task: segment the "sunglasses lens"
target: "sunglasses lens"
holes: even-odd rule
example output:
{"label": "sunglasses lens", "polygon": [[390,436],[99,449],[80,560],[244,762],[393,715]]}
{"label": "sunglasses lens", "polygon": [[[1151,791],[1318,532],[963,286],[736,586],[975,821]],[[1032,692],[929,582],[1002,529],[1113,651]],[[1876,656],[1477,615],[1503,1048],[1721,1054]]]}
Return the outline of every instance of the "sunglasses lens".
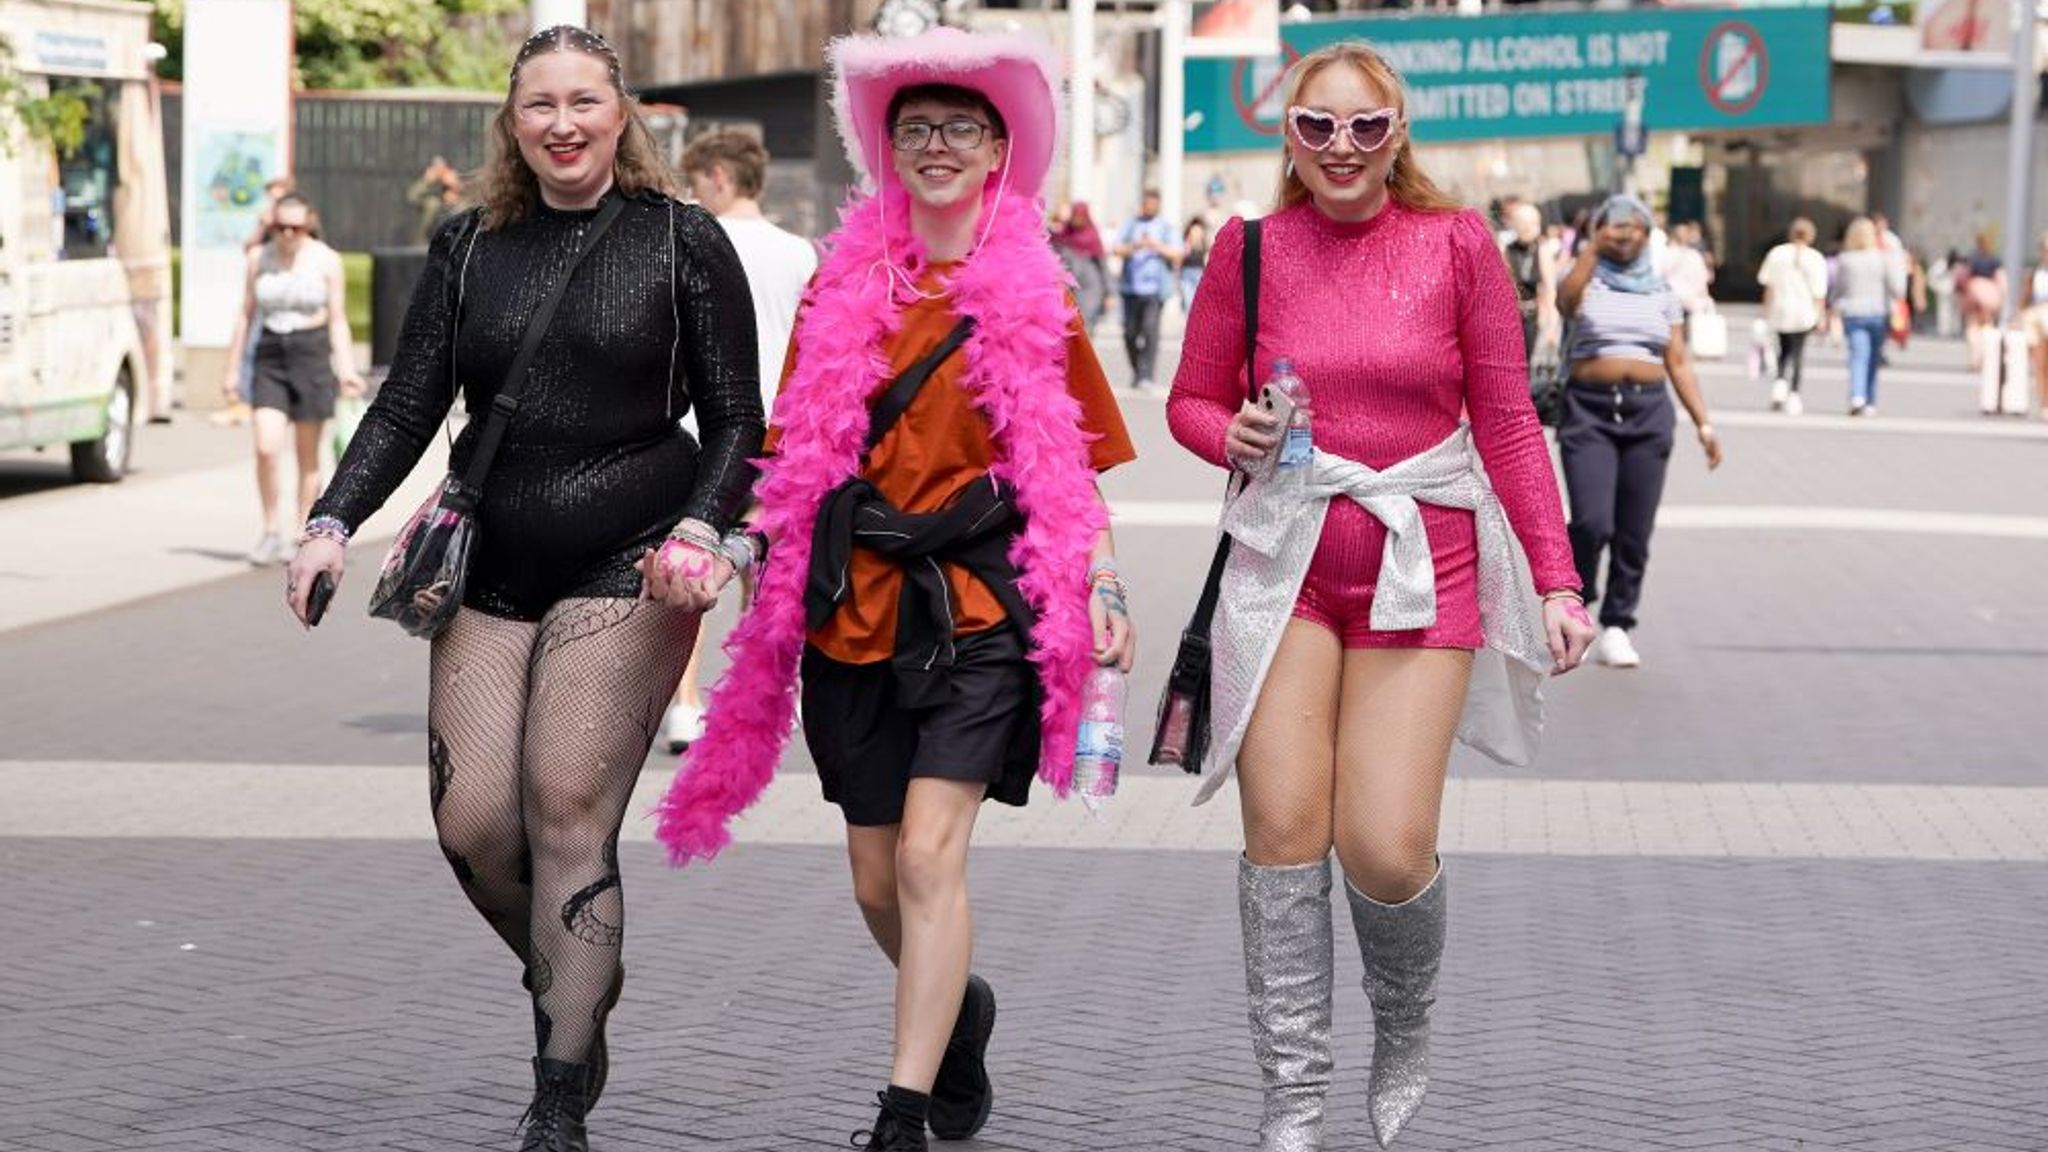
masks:
{"label": "sunglasses lens", "polygon": [[1352,118],[1349,125],[1351,137],[1356,147],[1364,151],[1374,151],[1385,143],[1391,131],[1391,120],[1384,117],[1367,117],[1361,116]]}
{"label": "sunglasses lens", "polygon": [[1317,113],[1301,112],[1294,117],[1294,126],[1297,137],[1302,144],[1312,149],[1319,150],[1329,147],[1335,138],[1338,124],[1334,117]]}

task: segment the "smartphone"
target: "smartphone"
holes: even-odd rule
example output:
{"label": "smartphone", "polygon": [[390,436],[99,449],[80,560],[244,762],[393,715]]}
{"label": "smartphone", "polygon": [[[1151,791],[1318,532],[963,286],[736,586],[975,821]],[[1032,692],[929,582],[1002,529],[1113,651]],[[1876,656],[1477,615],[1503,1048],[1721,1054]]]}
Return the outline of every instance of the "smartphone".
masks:
{"label": "smartphone", "polygon": [[319,626],[335,593],[335,582],[330,572],[322,571],[315,576],[308,596],[306,618],[307,626]]}
{"label": "smartphone", "polygon": [[1273,430],[1276,434],[1284,436],[1295,407],[1293,400],[1283,393],[1277,392],[1270,385],[1262,388],[1259,403],[1261,408],[1276,417],[1277,422]]}

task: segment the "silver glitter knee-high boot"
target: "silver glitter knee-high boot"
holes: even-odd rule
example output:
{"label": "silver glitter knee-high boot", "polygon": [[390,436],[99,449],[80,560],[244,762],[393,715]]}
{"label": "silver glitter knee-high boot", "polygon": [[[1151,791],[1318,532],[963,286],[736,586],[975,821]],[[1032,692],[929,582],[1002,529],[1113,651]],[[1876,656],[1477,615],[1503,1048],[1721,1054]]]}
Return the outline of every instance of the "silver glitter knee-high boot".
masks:
{"label": "silver glitter knee-high boot", "polygon": [[1421,1106],[1427,1088],[1430,1025],[1427,1013],[1433,1003],[1446,927],[1446,880],[1440,864],[1437,873],[1423,890],[1401,904],[1381,904],[1345,882],[1364,968],[1363,984],[1375,1014],[1375,1046],[1369,1086],[1370,1112],[1378,1144],[1386,1148]]}
{"label": "silver glitter knee-high boot", "polygon": [[1240,856],[1239,891],[1251,1036],[1264,1083],[1264,1107],[1259,1152],[1318,1152],[1322,1147],[1326,1096],[1331,1076],[1332,931],[1330,909],[1331,871],[1328,859],[1307,866],[1258,866]]}

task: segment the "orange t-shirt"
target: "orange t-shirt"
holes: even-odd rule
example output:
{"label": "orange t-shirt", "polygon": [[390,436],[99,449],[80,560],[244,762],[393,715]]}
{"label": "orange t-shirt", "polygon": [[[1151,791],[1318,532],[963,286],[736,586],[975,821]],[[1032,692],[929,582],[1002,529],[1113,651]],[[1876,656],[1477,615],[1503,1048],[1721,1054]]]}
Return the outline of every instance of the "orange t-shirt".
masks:
{"label": "orange t-shirt", "polygon": [[[897,509],[914,513],[940,510],[990,467],[996,452],[986,422],[961,384],[967,361],[964,351],[950,356],[938,367],[893,428],[871,452],[863,475]],[[828,622],[807,639],[827,657],[841,663],[864,664],[888,660],[894,652],[902,572],[894,562],[870,550],[856,546],[851,555],[848,595]],[[1099,473],[1136,457],[1114,396],[1076,312],[1072,317],[1067,344],[1068,391],[1080,402],[1091,467]],[[891,370],[869,397],[871,405],[900,373],[937,348],[958,321],[948,299],[917,299],[904,309],[901,328],[885,347]],[[954,598],[956,634],[971,634],[997,627],[1008,618],[992,591],[960,565],[944,564]],[[799,356],[799,341],[793,335],[785,364],[784,387]],[[765,449],[772,452],[780,431],[771,426]],[[935,271],[921,287],[928,292],[940,287]]]}

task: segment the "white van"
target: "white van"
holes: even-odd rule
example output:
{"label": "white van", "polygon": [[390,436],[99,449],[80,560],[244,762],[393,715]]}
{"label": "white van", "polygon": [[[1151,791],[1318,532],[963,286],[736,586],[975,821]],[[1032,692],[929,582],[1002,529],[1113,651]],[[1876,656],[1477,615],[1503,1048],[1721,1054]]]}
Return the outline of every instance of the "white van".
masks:
{"label": "white van", "polygon": [[28,98],[69,93],[87,110],[83,142],[67,154],[27,134],[11,114],[0,128],[11,137],[0,151],[0,449],[69,445],[74,476],[86,482],[117,482],[126,472],[135,429],[166,396],[170,369],[168,200],[147,4],[118,0],[0,0],[0,31],[12,52],[0,65],[14,74]]}

